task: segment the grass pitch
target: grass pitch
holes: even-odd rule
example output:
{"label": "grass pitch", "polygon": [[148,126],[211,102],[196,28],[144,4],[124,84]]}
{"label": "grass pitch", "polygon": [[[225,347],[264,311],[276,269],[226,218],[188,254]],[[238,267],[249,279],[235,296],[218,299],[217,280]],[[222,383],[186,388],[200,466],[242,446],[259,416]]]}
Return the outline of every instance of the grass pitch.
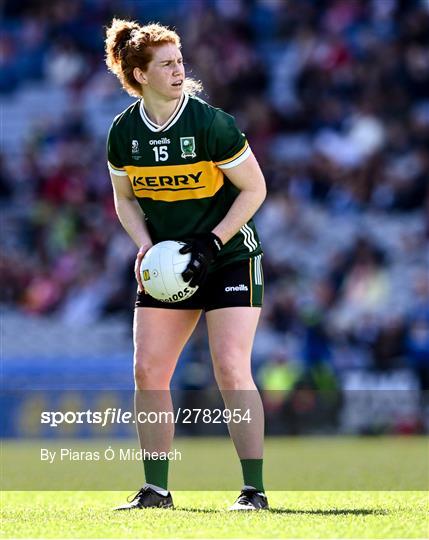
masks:
{"label": "grass pitch", "polygon": [[[2,440],[2,484],[0,524],[1,536],[5,538],[423,538],[429,538],[428,438],[267,438],[265,450],[265,474],[271,511],[241,513],[225,511],[239,493],[232,488],[240,486],[241,474],[231,441],[227,439],[178,439],[175,444],[182,450],[184,460],[171,465],[171,484],[176,510],[157,509],[132,512],[113,512],[111,508],[123,503],[130,492],[106,490],[138,489],[143,481],[142,462],[101,461],[94,463],[61,463],[49,465],[40,461],[40,446],[102,449],[110,444],[117,450],[127,441],[30,440],[25,443],[14,440]],[[99,491],[34,491],[56,489],[81,490],[86,488]],[[129,444],[136,446],[134,438]]]}
{"label": "grass pitch", "polygon": [[[264,451],[264,475],[266,488],[275,491],[429,491],[429,437],[341,437],[266,437]],[[5,491],[75,491],[120,491],[138,488],[143,479],[142,459],[120,460],[121,451],[138,447],[137,438],[124,440],[56,438],[58,439],[1,440],[1,456],[2,466],[0,487]],[[175,450],[179,450],[181,458],[170,463],[170,487],[177,491],[228,491],[238,489],[241,481],[240,465],[229,437],[199,438],[179,437],[174,444]],[[98,461],[60,459],[61,449],[70,450],[77,454],[98,453],[100,457]],[[41,448],[57,453],[53,463],[41,459]],[[114,460],[107,460],[104,453],[107,448],[114,452]]]}
{"label": "grass pitch", "polygon": [[228,512],[224,509],[233,502],[237,492],[175,492],[176,510],[151,510],[115,513],[111,510],[114,505],[122,503],[128,494],[120,492],[3,492],[2,498],[1,520],[2,524],[2,537],[7,538],[233,538],[427,538],[429,534],[429,501],[428,492],[273,492],[268,494],[272,510],[265,512],[246,513]]}

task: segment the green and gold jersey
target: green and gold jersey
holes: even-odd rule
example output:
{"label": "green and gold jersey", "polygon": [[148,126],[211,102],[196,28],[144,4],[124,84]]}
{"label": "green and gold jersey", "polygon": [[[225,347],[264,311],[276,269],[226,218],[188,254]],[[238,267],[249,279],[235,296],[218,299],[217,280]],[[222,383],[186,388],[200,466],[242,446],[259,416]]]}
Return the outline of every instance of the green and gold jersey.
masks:
{"label": "green and gold jersey", "polygon": [[[116,175],[128,176],[134,193],[144,213],[148,230],[154,243],[164,240],[183,240],[197,233],[210,232],[225,216],[239,192],[223,173],[241,163],[252,153],[245,137],[237,127],[233,117],[197,98],[184,94],[174,113],[163,126],[156,125],[148,118],[143,106],[143,100],[138,100],[115,118],[109,131],[107,149],[109,170]],[[232,261],[246,259],[263,253],[254,224],[251,219],[223,248],[216,261],[216,268]]]}

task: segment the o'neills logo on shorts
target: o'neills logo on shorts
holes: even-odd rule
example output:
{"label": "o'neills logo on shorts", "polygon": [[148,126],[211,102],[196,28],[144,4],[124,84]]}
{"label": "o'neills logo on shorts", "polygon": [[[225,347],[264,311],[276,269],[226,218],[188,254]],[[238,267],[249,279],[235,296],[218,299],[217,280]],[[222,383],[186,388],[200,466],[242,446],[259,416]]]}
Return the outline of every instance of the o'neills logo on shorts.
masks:
{"label": "o'neills logo on shorts", "polygon": [[248,287],[247,286],[243,284],[239,284],[238,286],[229,286],[225,287],[225,292],[233,292],[248,291]]}

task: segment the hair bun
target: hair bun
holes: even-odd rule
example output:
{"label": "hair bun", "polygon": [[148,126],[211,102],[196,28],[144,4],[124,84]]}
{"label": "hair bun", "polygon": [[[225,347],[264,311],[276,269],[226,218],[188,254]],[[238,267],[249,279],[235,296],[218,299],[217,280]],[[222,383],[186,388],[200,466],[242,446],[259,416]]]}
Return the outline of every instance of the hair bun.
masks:
{"label": "hair bun", "polygon": [[110,27],[107,31],[107,36],[110,41],[111,39],[111,48],[115,61],[119,63],[120,59],[122,50],[124,49],[131,38],[133,30],[139,30],[140,26],[136,22],[132,21],[128,21],[120,19],[113,19],[112,23]]}

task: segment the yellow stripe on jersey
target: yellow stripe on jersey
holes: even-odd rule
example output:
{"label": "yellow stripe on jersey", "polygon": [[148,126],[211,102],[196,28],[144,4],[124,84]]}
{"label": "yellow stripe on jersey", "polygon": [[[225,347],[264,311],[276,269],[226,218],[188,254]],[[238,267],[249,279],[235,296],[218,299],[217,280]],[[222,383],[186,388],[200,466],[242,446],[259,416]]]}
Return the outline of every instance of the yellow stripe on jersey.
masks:
{"label": "yellow stripe on jersey", "polygon": [[222,172],[213,162],[203,161],[197,163],[187,164],[145,167],[129,166],[124,166],[129,178],[136,198],[148,198],[159,201],[170,202],[199,199],[213,197],[224,184],[224,176]]}
{"label": "yellow stripe on jersey", "polygon": [[224,165],[229,163],[240,157],[247,149],[249,145],[247,141],[245,141],[244,147],[240,149],[236,154],[229,158],[225,160],[216,162],[216,165]]}

